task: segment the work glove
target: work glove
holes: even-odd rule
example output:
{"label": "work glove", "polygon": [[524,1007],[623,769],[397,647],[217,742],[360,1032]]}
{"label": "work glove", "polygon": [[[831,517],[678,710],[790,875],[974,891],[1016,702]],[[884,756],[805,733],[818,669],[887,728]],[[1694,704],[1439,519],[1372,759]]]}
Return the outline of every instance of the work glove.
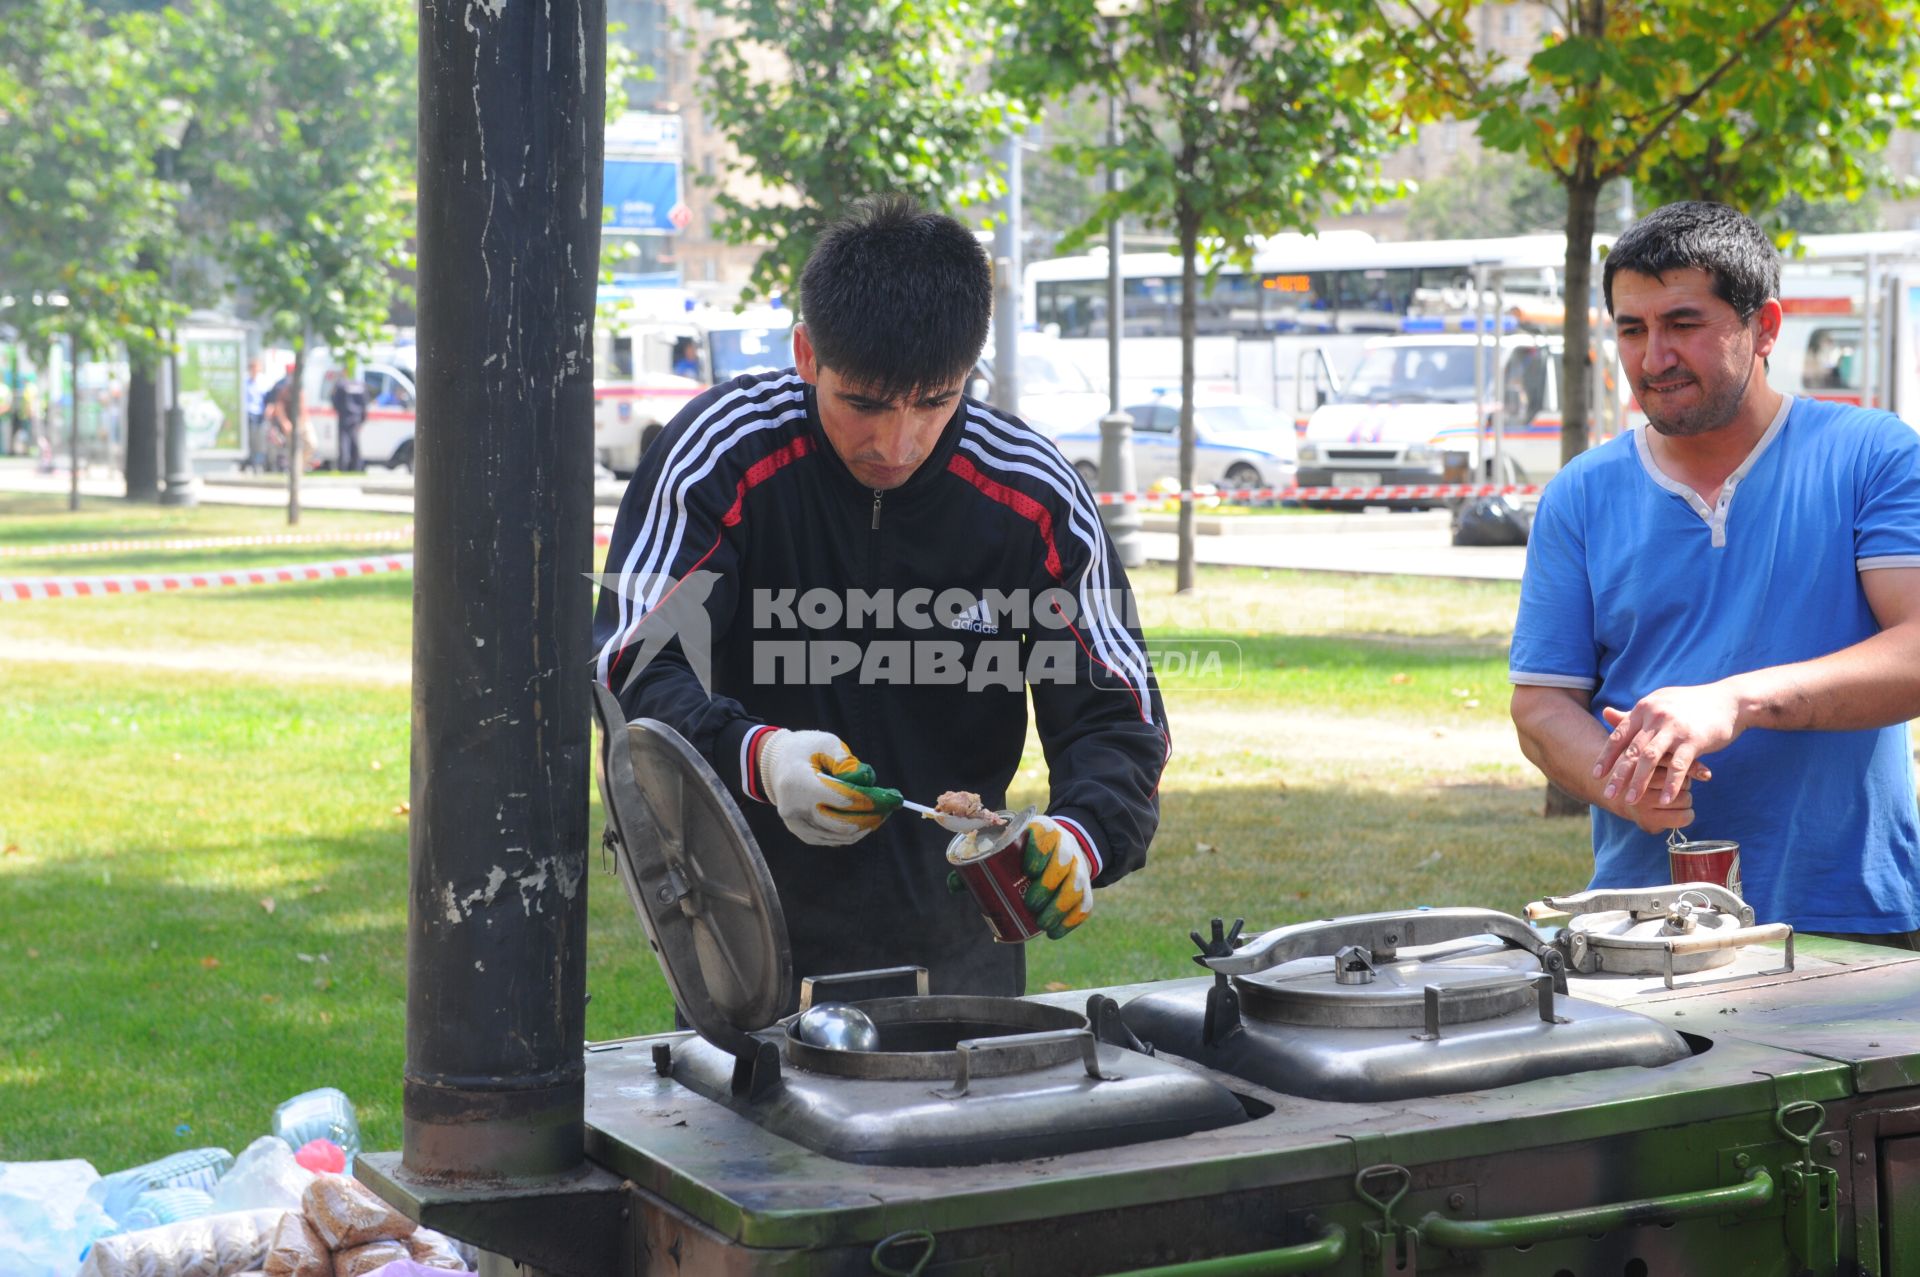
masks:
{"label": "work glove", "polygon": [[899,790],[876,786],[873,768],[860,762],[840,739],[828,732],[776,729],[759,749],[758,770],[761,784],[789,830],[802,841],[816,846],[847,846],[879,826],[902,803]]}
{"label": "work glove", "polygon": [[1024,901],[1037,923],[1051,939],[1060,939],[1087,919],[1094,905],[1090,861],[1080,841],[1062,826],[1046,816],[1036,816],[1026,829],[1023,868],[1030,884]]}

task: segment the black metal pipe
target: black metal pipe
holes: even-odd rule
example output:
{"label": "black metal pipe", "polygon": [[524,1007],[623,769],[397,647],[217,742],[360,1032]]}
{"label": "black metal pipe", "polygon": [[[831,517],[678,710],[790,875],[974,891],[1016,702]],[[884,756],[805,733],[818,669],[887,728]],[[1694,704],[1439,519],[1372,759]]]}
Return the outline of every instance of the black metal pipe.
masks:
{"label": "black metal pipe", "polygon": [[581,1164],[589,735],[588,673],[592,502],[592,325],[598,266],[604,83],[604,0],[517,4],[469,0],[420,0],[419,300],[408,1014],[402,1166],[408,1175],[445,1180],[560,1174]]}

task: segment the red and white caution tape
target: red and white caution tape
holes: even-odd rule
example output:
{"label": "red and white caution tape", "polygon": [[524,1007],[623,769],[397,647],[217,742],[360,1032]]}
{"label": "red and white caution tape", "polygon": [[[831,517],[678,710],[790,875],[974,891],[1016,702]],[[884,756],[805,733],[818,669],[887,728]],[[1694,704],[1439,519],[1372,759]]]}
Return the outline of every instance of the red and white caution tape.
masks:
{"label": "red and white caution tape", "polygon": [[45,557],[96,554],[132,553],[146,551],[171,551],[321,544],[410,543],[413,537],[413,524],[408,524],[389,531],[374,531],[234,536],[175,539],[120,540],[71,543],[45,546],[23,545],[0,546],[0,557]]}
{"label": "red and white caution tape", "polygon": [[1540,485],[1458,484],[1431,484],[1360,487],[1289,487],[1172,492],[1100,492],[1094,494],[1097,502],[1104,505],[1127,503],[1144,504],[1185,500],[1216,500],[1237,503],[1251,501],[1309,501],[1374,502],[1466,498],[1470,499],[1492,496],[1534,496],[1541,491]]}
{"label": "red and white caution tape", "polygon": [[411,553],[393,556],[276,567],[222,571],[127,575],[20,578],[0,578],[0,602],[56,598],[82,598],[163,593],[199,589],[290,583],[346,578],[412,570],[414,557]]}
{"label": "red and white caution tape", "polygon": [[[410,543],[413,538],[413,525],[409,524],[389,532],[355,532],[215,537],[183,539],[102,541],[36,546],[28,545],[0,546],[0,557],[53,557],[77,555],[135,553],[149,551],[182,551],[313,544]],[[594,545],[604,547],[610,543],[610,534],[604,530],[595,530]]]}

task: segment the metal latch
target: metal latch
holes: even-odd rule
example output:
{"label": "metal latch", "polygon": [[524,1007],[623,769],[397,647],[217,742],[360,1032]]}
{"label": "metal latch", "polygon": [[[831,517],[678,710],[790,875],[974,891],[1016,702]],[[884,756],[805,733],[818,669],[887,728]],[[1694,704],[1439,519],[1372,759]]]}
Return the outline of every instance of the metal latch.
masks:
{"label": "metal latch", "polygon": [[1837,1204],[1839,1175],[1836,1168],[1818,1165],[1812,1155],[1811,1142],[1824,1123],[1824,1107],[1816,1101],[1806,1100],[1783,1105],[1774,1115],[1775,1128],[1802,1148],[1801,1162],[1781,1168],[1785,1213],[1784,1226],[1787,1243],[1799,1266],[1798,1271],[1826,1277],[1839,1271],[1839,1242]]}
{"label": "metal latch", "polygon": [[[1418,1232],[1411,1227],[1397,1223],[1393,1213],[1411,1187],[1412,1174],[1406,1167],[1395,1164],[1378,1164],[1361,1170],[1354,1179],[1355,1194],[1363,1201],[1379,1210],[1381,1218],[1379,1225],[1369,1223],[1362,1230],[1363,1250],[1369,1259],[1378,1258],[1378,1271],[1384,1277],[1417,1277]],[[1383,1192],[1397,1183],[1398,1187],[1384,1196],[1377,1196],[1367,1189],[1369,1180],[1383,1180]]]}

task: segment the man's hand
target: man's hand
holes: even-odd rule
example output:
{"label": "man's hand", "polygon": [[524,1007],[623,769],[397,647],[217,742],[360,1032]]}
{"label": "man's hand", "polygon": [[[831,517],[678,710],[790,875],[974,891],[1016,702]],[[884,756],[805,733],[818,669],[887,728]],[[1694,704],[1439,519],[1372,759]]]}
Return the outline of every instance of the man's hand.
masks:
{"label": "man's hand", "polygon": [[1094,906],[1090,862],[1078,839],[1049,817],[1036,816],[1025,831],[1024,870],[1031,884],[1024,901],[1050,939],[1059,939],[1084,922]]}
{"label": "man's hand", "polygon": [[1591,774],[1596,780],[1604,776],[1602,799],[1622,799],[1629,807],[1640,803],[1644,795],[1657,792],[1663,804],[1677,801],[1691,773],[1699,778],[1696,760],[1725,748],[1742,733],[1737,696],[1722,683],[1695,686],[1662,688],[1641,699],[1627,714],[1607,707],[1602,712],[1611,731]]}
{"label": "man's hand", "polygon": [[840,739],[828,732],[775,730],[760,748],[758,766],[760,780],[789,830],[804,842],[820,846],[847,846],[878,827],[901,803],[900,791],[876,786],[873,768],[859,761]]}

